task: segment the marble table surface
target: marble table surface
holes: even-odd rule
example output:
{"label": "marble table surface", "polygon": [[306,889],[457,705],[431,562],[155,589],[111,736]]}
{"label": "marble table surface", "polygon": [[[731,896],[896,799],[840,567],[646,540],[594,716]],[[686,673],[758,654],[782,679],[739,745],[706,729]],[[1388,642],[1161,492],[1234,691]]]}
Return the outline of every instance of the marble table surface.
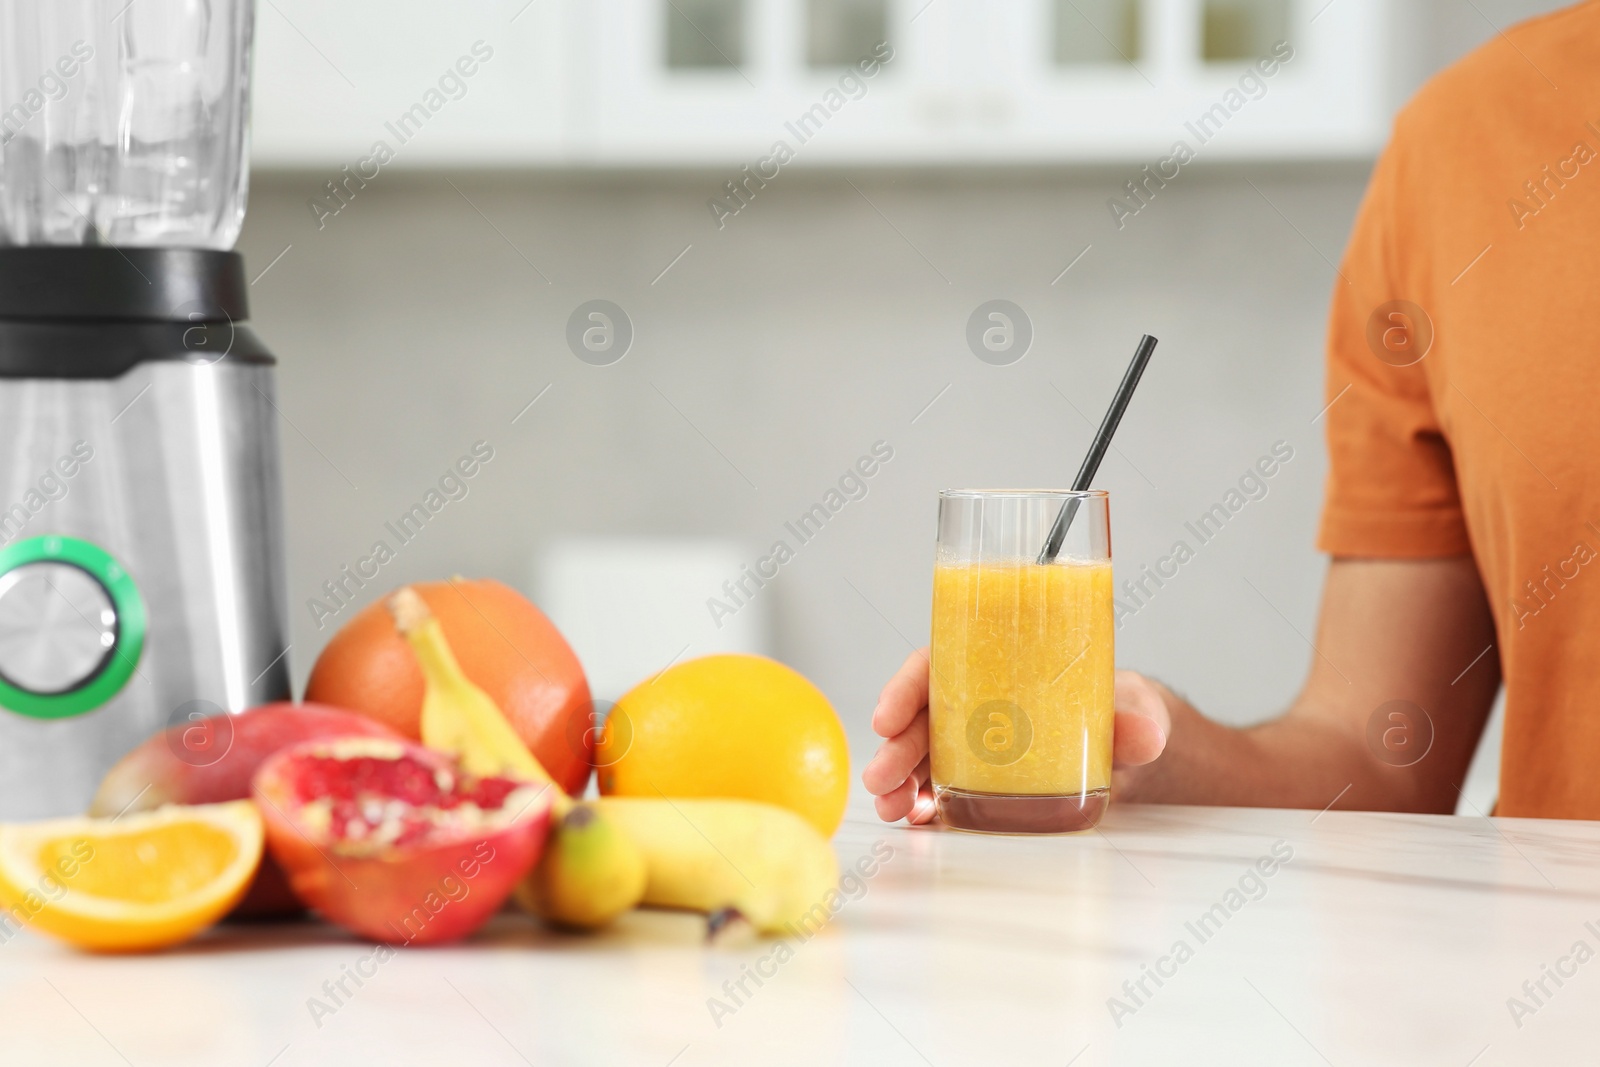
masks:
{"label": "marble table surface", "polygon": [[[875,857],[826,928],[813,936],[706,948],[695,916],[640,911],[599,937],[558,936],[509,913],[461,947],[405,950],[378,964],[371,948],[320,924],[222,927],[201,942],[153,957],[88,957],[24,933],[0,947],[0,1063],[85,1065],[590,1064],[692,1067],[707,1064],[1058,1064],[1490,1065],[1595,1062],[1600,1047],[1600,824],[1312,811],[1114,806],[1099,832],[1068,838],[987,837],[881,825],[855,807],[836,841],[844,865]],[[334,999],[323,990],[353,970],[370,975]]]}

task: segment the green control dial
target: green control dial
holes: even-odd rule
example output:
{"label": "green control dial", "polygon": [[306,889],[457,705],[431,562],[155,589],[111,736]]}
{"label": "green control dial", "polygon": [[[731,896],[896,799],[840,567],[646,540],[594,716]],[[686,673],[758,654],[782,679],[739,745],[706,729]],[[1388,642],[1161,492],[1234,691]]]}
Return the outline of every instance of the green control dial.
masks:
{"label": "green control dial", "polygon": [[112,700],[135,672],[144,645],[147,621],[144,603],[133,580],[111,555],[89,541],[49,534],[0,548],[0,707],[34,718],[57,719],[89,712]]}

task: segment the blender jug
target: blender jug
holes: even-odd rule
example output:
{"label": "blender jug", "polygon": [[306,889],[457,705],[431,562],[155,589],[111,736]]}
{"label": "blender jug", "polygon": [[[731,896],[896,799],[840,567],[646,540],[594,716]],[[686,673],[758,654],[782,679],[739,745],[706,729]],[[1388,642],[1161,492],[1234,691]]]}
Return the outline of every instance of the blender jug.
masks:
{"label": "blender jug", "polygon": [[[0,0],[0,820],[82,812],[111,763],[159,729],[289,696],[289,684],[272,356],[249,328],[243,260],[230,250],[245,211],[250,4],[245,0]],[[169,736],[180,760],[201,768],[226,754],[227,731],[182,730]],[[118,801],[141,807],[162,800],[159,782],[144,795]]]}
{"label": "blender jug", "polygon": [[0,0],[0,244],[154,246],[229,249],[237,237],[245,209],[249,56],[253,5],[237,0]]}

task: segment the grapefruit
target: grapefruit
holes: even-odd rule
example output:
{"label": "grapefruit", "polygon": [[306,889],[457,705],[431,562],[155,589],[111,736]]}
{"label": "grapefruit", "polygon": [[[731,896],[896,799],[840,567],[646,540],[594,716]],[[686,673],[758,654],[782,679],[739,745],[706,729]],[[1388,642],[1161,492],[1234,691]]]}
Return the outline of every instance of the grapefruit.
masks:
{"label": "grapefruit", "polygon": [[[458,579],[413,585],[439,622],[448,643],[466,676],[489,695],[552,778],[570,795],[579,795],[587,784],[593,747],[592,702],[583,669],[564,637],[532,602],[499,581]],[[423,675],[411,647],[396,629],[384,595],[366,607],[333,636],[314,664],[304,699],[356,711],[372,717],[408,739],[420,740],[420,719],[425,687]]]}

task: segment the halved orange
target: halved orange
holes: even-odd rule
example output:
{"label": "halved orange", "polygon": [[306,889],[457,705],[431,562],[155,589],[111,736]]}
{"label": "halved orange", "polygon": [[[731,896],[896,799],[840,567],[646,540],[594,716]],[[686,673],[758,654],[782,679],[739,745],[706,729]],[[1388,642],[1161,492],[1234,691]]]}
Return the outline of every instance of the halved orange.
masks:
{"label": "halved orange", "polygon": [[0,827],[0,924],[19,920],[76,945],[100,951],[135,951],[163,947],[188,939],[225,915],[244,895],[262,858],[264,826],[252,801],[244,800],[210,805],[175,805],[112,819],[70,818]]}

